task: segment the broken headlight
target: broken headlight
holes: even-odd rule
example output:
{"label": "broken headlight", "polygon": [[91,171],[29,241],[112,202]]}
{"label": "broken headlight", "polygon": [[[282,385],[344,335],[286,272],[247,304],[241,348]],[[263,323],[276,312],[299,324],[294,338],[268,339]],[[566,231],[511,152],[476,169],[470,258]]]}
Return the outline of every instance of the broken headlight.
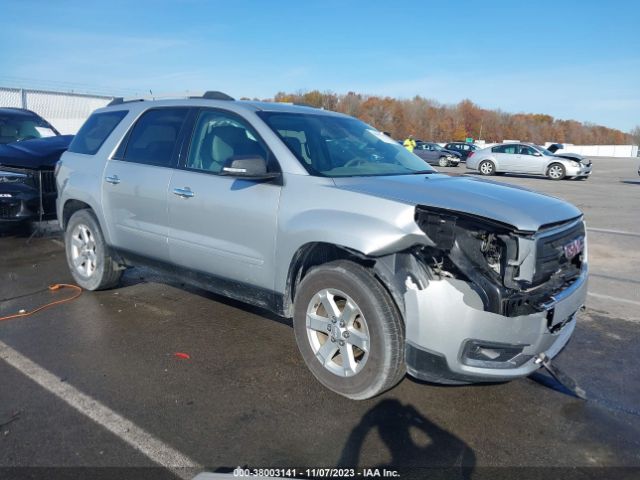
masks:
{"label": "broken headlight", "polygon": [[480,245],[480,249],[487,263],[488,267],[501,276],[502,274],[502,261],[503,249],[495,234],[483,232],[480,236],[481,243]]}
{"label": "broken headlight", "polygon": [[28,179],[28,175],[22,173],[3,170],[0,170],[0,183],[26,183]]}

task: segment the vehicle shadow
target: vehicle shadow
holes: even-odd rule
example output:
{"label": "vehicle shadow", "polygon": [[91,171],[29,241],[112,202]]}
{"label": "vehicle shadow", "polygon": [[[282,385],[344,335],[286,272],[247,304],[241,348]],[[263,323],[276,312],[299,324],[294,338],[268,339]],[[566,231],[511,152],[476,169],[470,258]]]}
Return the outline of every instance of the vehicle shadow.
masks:
{"label": "vehicle shadow", "polygon": [[640,180],[622,180],[619,182],[626,184],[636,185],[640,185]]}
{"label": "vehicle shadow", "polygon": [[[384,469],[398,469],[402,478],[458,478],[467,479],[471,477],[476,463],[476,457],[473,451],[464,441],[430,421],[411,405],[405,405],[395,399],[386,399],[381,401],[365,413],[360,422],[351,432],[343,448],[338,467],[349,468],[362,467]],[[375,431],[386,446],[390,455],[390,461],[374,465],[360,465],[361,450],[368,436]]]}

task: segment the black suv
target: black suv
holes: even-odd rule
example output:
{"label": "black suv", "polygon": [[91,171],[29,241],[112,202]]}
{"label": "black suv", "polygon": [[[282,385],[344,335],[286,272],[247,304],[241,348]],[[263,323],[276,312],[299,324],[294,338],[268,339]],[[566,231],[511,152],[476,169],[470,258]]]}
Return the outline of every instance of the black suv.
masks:
{"label": "black suv", "polygon": [[60,134],[51,124],[32,111],[18,108],[0,108],[0,224],[4,225],[39,219],[53,219],[56,215],[55,208],[56,190],[54,172],[55,165],[61,155],[68,147],[73,136]]}
{"label": "black suv", "polygon": [[475,145],[470,143],[462,142],[452,142],[446,144],[444,148],[458,153],[461,155],[461,161],[466,161],[471,154],[480,148]]}

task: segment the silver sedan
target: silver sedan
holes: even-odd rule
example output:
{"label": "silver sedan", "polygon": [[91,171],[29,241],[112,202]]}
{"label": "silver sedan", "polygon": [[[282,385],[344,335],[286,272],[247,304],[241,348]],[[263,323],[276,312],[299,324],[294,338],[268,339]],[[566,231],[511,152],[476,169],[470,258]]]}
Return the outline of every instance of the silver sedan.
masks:
{"label": "silver sedan", "polygon": [[553,180],[559,180],[566,178],[586,179],[591,173],[592,169],[591,161],[586,158],[578,159],[572,159],[556,155],[543,147],[534,144],[509,143],[497,145],[480,150],[469,156],[467,160],[467,168],[479,171],[483,175],[491,175],[505,173],[519,173],[543,175]]}

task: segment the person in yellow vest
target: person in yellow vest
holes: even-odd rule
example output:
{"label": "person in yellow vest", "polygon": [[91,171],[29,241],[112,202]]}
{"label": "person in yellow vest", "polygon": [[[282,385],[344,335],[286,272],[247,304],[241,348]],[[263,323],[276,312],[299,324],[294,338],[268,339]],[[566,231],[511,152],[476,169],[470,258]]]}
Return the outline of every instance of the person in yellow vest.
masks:
{"label": "person in yellow vest", "polygon": [[414,139],[413,135],[409,135],[409,137],[405,139],[403,145],[409,152],[413,152],[413,151],[416,146],[416,142]]}

